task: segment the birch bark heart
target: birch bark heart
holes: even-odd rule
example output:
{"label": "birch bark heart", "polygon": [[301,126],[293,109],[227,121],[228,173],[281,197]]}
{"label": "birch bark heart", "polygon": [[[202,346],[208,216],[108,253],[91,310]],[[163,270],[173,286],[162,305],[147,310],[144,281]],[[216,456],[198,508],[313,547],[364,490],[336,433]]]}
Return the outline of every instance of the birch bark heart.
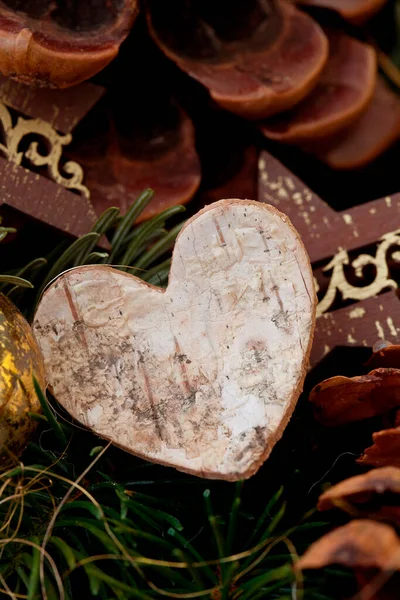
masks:
{"label": "birch bark heart", "polygon": [[221,200],[202,210],[185,225],[176,243],[167,291],[150,286],[133,276],[106,266],[79,267],[64,273],[45,293],[36,312],[34,329],[44,356],[48,382],[55,396],[74,418],[116,444],[138,456],[203,477],[237,480],[254,474],[267,457],[286,426],[303,385],[314,328],[316,299],[310,262],[300,238],[286,217],[269,205],[247,200]]}

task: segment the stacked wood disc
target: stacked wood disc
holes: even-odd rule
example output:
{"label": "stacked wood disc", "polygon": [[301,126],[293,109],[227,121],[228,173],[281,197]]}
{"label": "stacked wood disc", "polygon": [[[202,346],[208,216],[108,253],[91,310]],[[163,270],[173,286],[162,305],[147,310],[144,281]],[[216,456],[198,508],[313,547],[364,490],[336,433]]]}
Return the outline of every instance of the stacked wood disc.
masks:
{"label": "stacked wood disc", "polygon": [[[214,101],[224,108],[245,118],[258,121],[262,133],[268,138],[301,147],[335,169],[350,169],[362,167],[376,158],[400,137],[400,99],[377,74],[376,52],[372,46],[346,34],[340,29],[333,31],[324,30],[310,15],[286,0],[277,0],[261,3],[256,0],[245,3],[238,1],[229,3],[229,19],[221,19],[211,1],[200,2],[178,0],[171,5],[157,0],[149,0],[147,18],[151,35],[164,53],[184,71],[206,87]],[[334,11],[352,24],[362,24],[374,15],[385,4],[385,0],[300,0],[297,4],[321,7],[327,11]]]}
{"label": "stacked wood disc", "polygon": [[107,65],[117,54],[121,44],[128,34],[138,12],[138,0],[121,0],[111,3],[106,0],[94,0],[90,3],[54,0],[42,0],[31,2],[26,2],[19,0],[0,0],[0,71],[2,75],[13,78],[24,84],[40,87],[65,88],[75,85],[93,76]]}

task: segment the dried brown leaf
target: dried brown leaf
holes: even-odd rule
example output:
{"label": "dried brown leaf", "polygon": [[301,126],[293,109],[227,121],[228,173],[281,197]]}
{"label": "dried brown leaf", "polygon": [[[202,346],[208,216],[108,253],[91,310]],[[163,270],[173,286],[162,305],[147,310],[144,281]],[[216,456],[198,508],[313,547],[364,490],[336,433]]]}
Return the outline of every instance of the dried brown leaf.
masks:
{"label": "dried brown leaf", "polygon": [[296,569],[320,569],[330,565],[335,564],[354,569],[375,569],[383,571],[391,571],[400,569],[400,540],[393,529],[388,525],[365,519],[357,519],[327,534],[311,545],[305,553],[296,564]]}
{"label": "dried brown leaf", "polygon": [[373,445],[365,450],[361,458],[357,461],[362,464],[378,467],[385,466],[391,466],[400,467],[400,427],[395,427],[397,428],[386,429],[373,434]]}
{"label": "dried brown leaf", "polygon": [[310,394],[309,399],[314,407],[316,418],[326,426],[336,426],[383,414],[393,408],[400,405],[400,369],[376,369],[366,375],[350,378],[341,376],[337,376],[326,380],[314,387]]}
{"label": "dried brown leaf", "polygon": [[[351,514],[361,515],[376,519],[391,520],[400,525],[400,469],[395,467],[383,467],[345,480],[335,485],[321,495],[318,502],[318,509],[323,511],[335,508],[340,508]],[[398,495],[397,502],[393,502],[393,498]]]}

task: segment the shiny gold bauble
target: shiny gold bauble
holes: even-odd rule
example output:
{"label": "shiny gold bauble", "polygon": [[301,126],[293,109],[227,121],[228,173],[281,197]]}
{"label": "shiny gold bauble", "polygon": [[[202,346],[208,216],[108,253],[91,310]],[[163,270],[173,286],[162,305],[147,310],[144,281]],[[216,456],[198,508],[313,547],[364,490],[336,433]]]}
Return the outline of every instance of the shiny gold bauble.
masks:
{"label": "shiny gold bauble", "polygon": [[40,412],[40,404],[34,389],[33,375],[35,375],[40,385],[44,390],[45,380],[43,359],[31,329],[28,323],[10,300],[0,293],[0,466],[8,463],[12,456],[18,456],[27,444],[35,426],[35,421],[29,416],[29,412]]}

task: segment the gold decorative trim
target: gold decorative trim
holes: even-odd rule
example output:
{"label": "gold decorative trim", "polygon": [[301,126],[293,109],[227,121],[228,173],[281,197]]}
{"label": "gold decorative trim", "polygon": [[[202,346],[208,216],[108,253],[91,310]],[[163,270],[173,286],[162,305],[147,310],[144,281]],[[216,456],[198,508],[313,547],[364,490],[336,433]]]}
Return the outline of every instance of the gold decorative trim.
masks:
{"label": "gold decorative trim", "polygon": [[[40,167],[47,166],[48,175],[57,183],[69,189],[80,192],[85,198],[90,198],[90,193],[88,189],[83,183],[84,176],[82,167],[74,161],[67,161],[61,168],[60,163],[64,146],[68,145],[72,140],[71,134],[61,135],[48,123],[40,119],[25,119],[19,116],[15,126],[13,126],[11,114],[7,106],[0,100],[0,123],[2,131],[3,143],[0,143],[0,151],[6,159],[20,165],[25,157],[32,165]],[[43,140],[47,148],[47,155],[39,153],[37,141],[32,141],[26,151],[20,151],[20,142],[28,135],[37,135]],[[60,168],[66,175],[61,174]]]}
{"label": "gold decorative trim", "polygon": [[[398,285],[390,276],[389,268],[387,260],[387,254],[389,249],[394,246],[400,246],[400,230],[385,234],[379,241],[375,257],[367,254],[361,254],[351,262],[347,250],[340,250],[333,258],[323,269],[324,273],[333,270],[326,293],[319,303],[317,309],[317,317],[329,311],[337,297],[337,293],[340,292],[342,300],[364,300],[372,297],[376,295],[386,288],[396,289]],[[364,268],[368,265],[373,265],[376,270],[375,276],[373,281],[367,285],[355,286],[348,282],[344,268],[345,265],[351,267],[354,271],[355,276],[360,279],[360,283],[362,283]],[[396,251],[391,253],[392,260],[400,263],[400,252]],[[316,280],[316,287],[318,293],[319,285]]]}

